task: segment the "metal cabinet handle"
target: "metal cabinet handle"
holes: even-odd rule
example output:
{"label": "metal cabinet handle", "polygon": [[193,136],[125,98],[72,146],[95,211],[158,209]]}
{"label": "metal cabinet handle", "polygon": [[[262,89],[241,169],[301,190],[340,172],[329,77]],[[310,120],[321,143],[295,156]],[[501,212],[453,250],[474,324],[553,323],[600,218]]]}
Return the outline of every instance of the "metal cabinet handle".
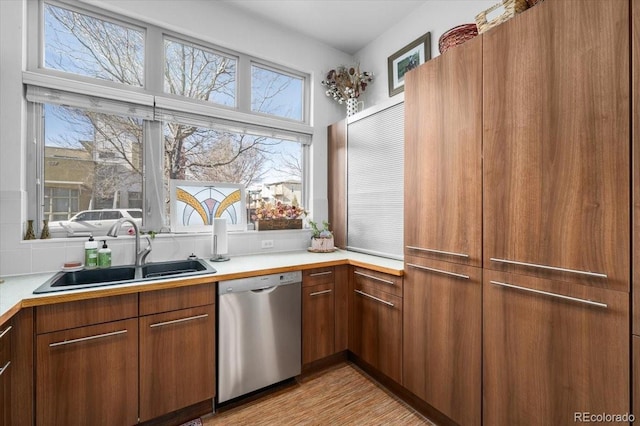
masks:
{"label": "metal cabinet handle", "polygon": [[568,296],[563,295],[555,293],[518,286],[511,284],[495,281],[490,281],[490,283],[495,285],[529,292],[544,295],[562,299],[572,301],[603,308],[607,308],[609,306],[607,304],[599,302]]}
{"label": "metal cabinet handle", "polygon": [[392,281],[384,279],[371,275],[363,273],[358,271],[354,271],[354,274],[362,276],[378,281],[391,285],[395,285],[396,284]]}
{"label": "metal cabinet handle", "polygon": [[331,274],[334,272],[332,271],[323,271],[325,272],[310,273],[309,276],[312,277],[326,275]]}
{"label": "metal cabinet handle", "polygon": [[392,303],[376,297],[362,291],[356,289],[353,291],[359,294],[372,299],[379,302],[387,305],[391,307],[394,307],[394,304]]}
{"label": "metal cabinet handle", "polygon": [[407,266],[414,268],[428,271],[437,273],[451,276],[464,279],[470,279],[469,275],[460,274],[442,270],[434,268],[427,267],[410,263],[407,263]]}
{"label": "metal cabinet handle", "polygon": [[5,330],[2,331],[2,333],[0,333],[0,339],[6,335],[12,328],[12,326],[8,326]]}
{"label": "metal cabinet handle", "polygon": [[326,290],[320,291],[309,293],[309,296],[315,296],[325,294],[332,292],[331,288]]}
{"label": "metal cabinet handle", "polygon": [[440,250],[423,248],[414,246],[406,246],[406,248],[413,250],[424,251],[432,253],[441,254],[445,255],[461,257],[465,258],[469,258],[468,254],[459,253],[444,251]]}
{"label": "metal cabinet handle", "polygon": [[505,259],[493,258],[489,258],[493,262],[510,264],[514,265],[531,267],[554,271],[571,273],[585,275],[593,277],[603,278],[607,278],[606,274],[577,270],[570,269],[551,266],[545,265],[535,264],[510,260]]}
{"label": "metal cabinet handle", "polygon": [[149,326],[150,328],[159,327],[172,324],[184,322],[208,317],[208,314],[203,314],[199,315],[193,316],[179,319],[156,323],[152,324]]}
{"label": "metal cabinet handle", "polygon": [[8,361],[0,370],[0,376],[6,371],[9,366],[11,362],[12,361]]}
{"label": "metal cabinet handle", "polygon": [[87,341],[97,339],[109,337],[122,334],[127,333],[126,329],[117,331],[96,335],[80,338],[58,342],[53,343],[49,344],[50,347],[54,347]]}

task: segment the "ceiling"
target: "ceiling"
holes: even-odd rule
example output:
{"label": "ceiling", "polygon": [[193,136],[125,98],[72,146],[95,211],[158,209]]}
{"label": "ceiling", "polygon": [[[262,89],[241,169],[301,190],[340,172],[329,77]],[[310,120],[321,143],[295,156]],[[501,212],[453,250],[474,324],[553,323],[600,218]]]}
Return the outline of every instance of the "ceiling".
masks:
{"label": "ceiling", "polygon": [[381,34],[428,0],[266,0],[223,0],[227,3],[259,18],[308,36],[344,52],[352,55],[375,39]]}

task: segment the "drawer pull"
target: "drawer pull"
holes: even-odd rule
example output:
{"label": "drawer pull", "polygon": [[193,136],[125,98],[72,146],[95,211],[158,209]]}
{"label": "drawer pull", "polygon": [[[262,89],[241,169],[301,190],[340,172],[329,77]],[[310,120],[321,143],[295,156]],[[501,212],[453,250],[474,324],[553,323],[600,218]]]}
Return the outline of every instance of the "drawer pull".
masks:
{"label": "drawer pull", "polygon": [[434,268],[427,267],[410,263],[407,263],[407,266],[414,268],[428,271],[437,273],[451,276],[464,279],[470,279],[469,275],[460,274],[452,272],[442,270]]}
{"label": "drawer pull", "polygon": [[394,304],[392,303],[376,297],[357,289],[353,291],[361,295],[372,299],[379,302],[387,305],[391,307],[394,307]]}
{"label": "drawer pull", "polygon": [[51,347],[61,346],[65,345],[82,342],[97,339],[109,337],[113,336],[127,333],[126,329],[117,331],[96,335],[80,338],[58,342],[52,343],[48,345]]}
{"label": "drawer pull", "polygon": [[0,376],[6,371],[9,366],[11,362],[12,361],[8,361],[0,370]]}
{"label": "drawer pull", "polygon": [[363,273],[358,271],[354,271],[354,275],[355,274],[378,281],[391,285],[395,285],[396,284],[392,281],[384,279],[371,275]]}
{"label": "drawer pull", "polygon": [[2,331],[2,333],[0,333],[0,339],[6,335],[12,328],[12,326],[8,326],[5,330]]}
{"label": "drawer pull", "polygon": [[309,275],[310,277],[314,277],[319,276],[331,274],[334,272],[332,271],[322,271],[324,272],[310,273]]}
{"label": "drawer pull", "polygon": [[150,325],[150,328],[159,327],[172,324],[184,322],[208,317],[208,314],[202,314],[200,315],[192,316],[179,319],[156,323]]}
{"label": "drawer pull", "polygon": [[309,296],[316,296],[324,294],[331,293],[332,291],[331,289],[327,289],[327,290],[320,291],[309,293]]}
{"label": "drawer pull", "polygon": [[584,299],[567,296],[540,290],[517,286],[512,284],[494,281],[490,281],[490,283],[499,286],[530,292],[538,294],[545,295],[566,300],[573,301],[585,304],[599,307],[604,308],[608,308],[607,304]]}
{"label": "drawer pull", "polygon": [[586,271],[576,270],[557,267],[545,265],[535,264],[510,260],[494,258],[489,258],[493,262],[510,264],[514,265],[531,267],[554,271],[571,273],[607,279],[607,275],[605,274]]}
{"label": "drawer pull", "polygon": [[412,246],[406,246],[406,248],[413,250],[423,251],[431,253],[439,254],[458,257],[469,258],[469,255],[461,253],[459,253],[444,251],[434,249],[430,249]]}

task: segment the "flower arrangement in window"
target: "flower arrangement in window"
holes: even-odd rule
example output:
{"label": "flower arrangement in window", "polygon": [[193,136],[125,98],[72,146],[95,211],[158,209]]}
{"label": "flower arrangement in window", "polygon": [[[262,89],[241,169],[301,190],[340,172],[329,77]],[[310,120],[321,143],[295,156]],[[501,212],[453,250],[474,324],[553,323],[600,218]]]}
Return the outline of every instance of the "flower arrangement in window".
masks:
{"label": "flower arrangement in window", "polygon": [[325,94],[329,97],[331,97],[340,104],[344,103],[349,99],[357,99],[360,95],[366,89],[367,85],[373,81],[373,72],[360,72],[359,64],[354,67],[350,67],[340,66],[329,71],[321,84],[327,88]]}
{"label": "flower arrangement in window", "polygon": [[298,219],[306,213],[302,207],[295,205],[290,205],[277,201],[275,204],[267,202],[260,202],[252,216],[252,220],[279,219],[277,218],[292,219]]}

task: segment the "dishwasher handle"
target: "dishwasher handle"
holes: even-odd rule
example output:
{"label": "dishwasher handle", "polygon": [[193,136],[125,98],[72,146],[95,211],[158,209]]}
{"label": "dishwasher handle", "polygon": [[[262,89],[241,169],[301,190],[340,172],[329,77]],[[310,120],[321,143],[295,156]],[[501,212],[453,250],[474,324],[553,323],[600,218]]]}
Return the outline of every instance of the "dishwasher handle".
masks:
{"label": "dishwasher handle", "polygon": [[265,287],[249,290],[253,293],[270,293],[274,291],[278,286],[265,286]]}

